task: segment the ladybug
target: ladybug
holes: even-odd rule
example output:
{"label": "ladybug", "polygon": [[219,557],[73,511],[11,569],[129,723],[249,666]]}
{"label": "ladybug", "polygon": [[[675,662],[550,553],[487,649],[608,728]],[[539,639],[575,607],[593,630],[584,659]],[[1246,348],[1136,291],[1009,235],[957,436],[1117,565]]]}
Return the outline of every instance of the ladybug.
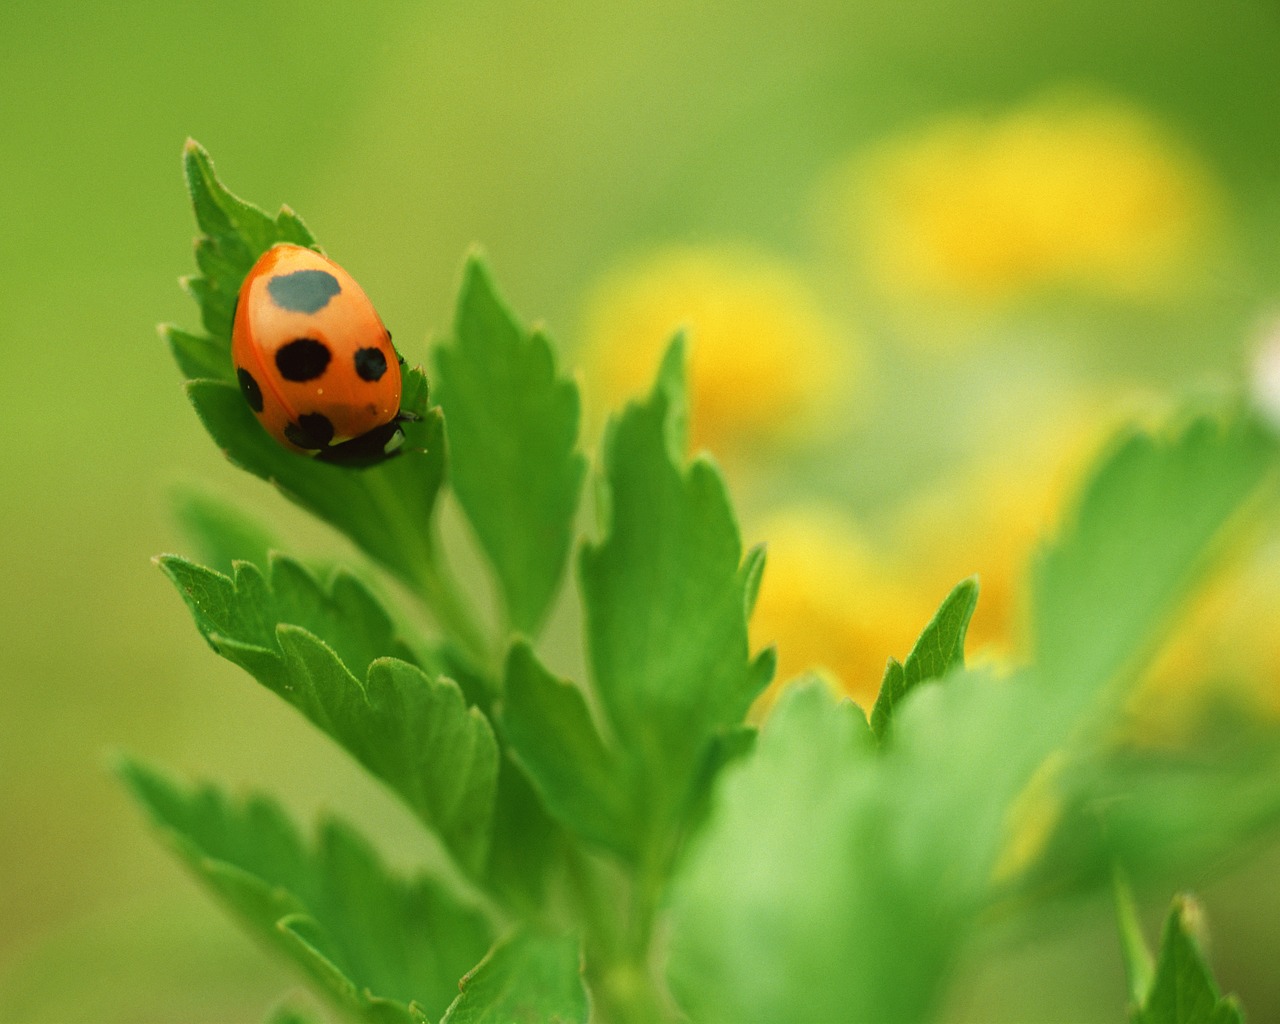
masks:
{"label": "ladybug", "polygon": [[364,291],[344,269],[316,251],[294,244],[278,244],[260,256],[241,285],[233,317],[232,356],[239,387],[249,406],[267,432],[286,448],[327,462],[352,466],[372,466],[396,454],[405,440],[401,424],[416,417],[401,411],[401,364],[390,335]]}

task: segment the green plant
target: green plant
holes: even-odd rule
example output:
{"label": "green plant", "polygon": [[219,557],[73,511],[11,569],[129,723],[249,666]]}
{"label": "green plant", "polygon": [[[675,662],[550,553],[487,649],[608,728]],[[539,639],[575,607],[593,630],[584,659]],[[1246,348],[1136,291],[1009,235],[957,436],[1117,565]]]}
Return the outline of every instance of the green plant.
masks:
{"label": "green plant", "polygon": [[[364,1021],[914,1021],[934,1018],[964,944],[990,920],[1105,887],[1117,867],[1155,880],[1207,860],[1280,817],[1280,745],[1267,735],[1223,760],[1136,754],[1114,740],[1121,701],[1214,553],[1261,510],[1278,462],[1275,441],[1242,409],[1185,414],[1159,435],[1135,430],[1114,442],[1035,570],[1033,588],[1034,658],[1008,674],[964,666],[964,636],[979,593],[975,580],[959,583],[902,664],[892,659],[871,717],[814,682],[790,686],[758,736],[744,717],[773,674],[772,651],[751,652],[746,627],[766,560],[761,548],[744,552],[723,478],[705,456],[687,460],[683,344],[672,342],[649,395],[612,418],[601,447],[592,538],[574,542],[587,461],[578,447],[579,396],[542,333],[523,329],[498,297],[483,260],[467,261],[452,339],[436,351],[431,396],[421,369],[406,373],[408,453],[358,472],[289,454],[262,431],[236,389],[229,354],[230,316],[240,282],[258,254],[277,242],[316,243],[291,210],[270,218],[222,188],[203,149],[189,143],[184,160],[199,227],[194,295],[206,334],[164,329],[199,417],[229,458],[347,536],[371,563],[324,576],[274,551],[259,526],[191,497],[180,512],[215,566],[169,555],[158,558],[211,647],[296,708],[397,796],[446,849],[458,870],[448,877],[396,878],[351,826],[329,820],[307,841],[267,797],[233,800],[214,787],[191,788],[132,758],[119,771],[175,851],[248,926],[295,963],[340,1012]],[[1154,975],[1125,896],[1120,899],[1137,1021],[1231,1021],[1187,927],[1186,903],[1174,912]],[[448,571],[436,515],[444,487],[450,487],[491,569],[501,610],[488,625]],[[538,658],[537,636],[570,561],[575,561],[590,680],[560,680]],[[422,602],[439,627],[428,637],[409,630],[368,573],[386,573]],[[1223,798],[1232,771],[1256,781]],[[306,1011],[284,1008],[274,1020],[306,1020]],[[1176,782],[1177,808],[1159,803]]]}

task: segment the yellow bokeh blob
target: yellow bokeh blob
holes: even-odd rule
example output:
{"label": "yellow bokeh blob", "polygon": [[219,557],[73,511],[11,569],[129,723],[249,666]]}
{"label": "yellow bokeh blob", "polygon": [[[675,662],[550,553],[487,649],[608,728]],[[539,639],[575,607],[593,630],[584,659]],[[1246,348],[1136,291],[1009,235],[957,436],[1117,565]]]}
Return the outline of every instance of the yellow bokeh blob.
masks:
{"label": "yellow bokeh blob", "polygon": [[1193,731],[1199,714],[1206,706],[1221,701],[1266,720],[1280,721],[1280,546],[1273,544],[1212,574],[1177,618],[1170,638],[1130,701],[1128,733],[1135,738],[1154,745],[1181,745]]}
{"label": "yellow bokeh blob", "polygon": [[778,514],[759,531],[767,543],[766,569],[751,626],[753,647],[777,644],[778,672],[758,711],[770,706],[779,689],[805,672],[816,672],[869,711],[877,695],[888,657],[904,658],[944,594],[918,594],[902,584],[894,567],[880,558],[854,525],[826,510],[803,508]]}
{"label": "yellow bokeh blob", "polygon": [[815,295],[798,274],[784,263],[741,249],[691,246],[664,251],[603,281],[588,305],[586,365],[589,394],[596,409],[609,410],[647,391],[663,351],[678,330],[688,333],[692,445],[726,457],[798,437],[818,427],[845,393],[851,367],[851,349],[828,322]]}
{"label": "yellow bokeh blob", "polygon": [[1053,535],[1067,504],[1075,498],[1090,465],[1121,418],[1117,410],[1084,401],[1070,405],[1037,424],[1026,424],[1021,436],[1010,436],[955,478],[922,494],[904,510],[900,520],[899,549],[903,575],[921,587],[944,588],[969,575],[978,575],[981,595],[968,633],[968,650],[1001,660],[1018,660],[1026,655],[1027,586],[1036,550]]}
{"label": "yellow bokeh blob", "polygon": [[1164,299],[1179,292],[1210,234],[1218,202],[1211,178],[1199,160],[1142,110],[1116,101],[1058,98],[1039,101],[999,116],[956,115],[941,120],[916,133],[886,141],[870,153],[857,157],[837,176],[833,200],[836,219],[852,234],[873,279],[887,292],[904,298],[935,297],[985,304],[1002,302],[1040,289],[1065,288],[1134,300]]}

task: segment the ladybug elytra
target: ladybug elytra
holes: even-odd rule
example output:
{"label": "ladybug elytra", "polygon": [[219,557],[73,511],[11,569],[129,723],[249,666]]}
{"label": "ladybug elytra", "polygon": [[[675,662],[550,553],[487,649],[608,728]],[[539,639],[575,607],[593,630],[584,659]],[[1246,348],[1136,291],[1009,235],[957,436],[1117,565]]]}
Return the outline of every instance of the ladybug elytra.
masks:
{"label": "ladybug elytra", "polygon": [[269,434],[288,449],[329,462],[355,466],[376,464],[397,453],[405,438],[400,423],[413,417],[401,411],[401,364],[390,335],[364,291],[344,269],[316,251],[293,244],[277,244],[259,257],[240,288],[233,320],[232,357],[239,386],[252,411]]}

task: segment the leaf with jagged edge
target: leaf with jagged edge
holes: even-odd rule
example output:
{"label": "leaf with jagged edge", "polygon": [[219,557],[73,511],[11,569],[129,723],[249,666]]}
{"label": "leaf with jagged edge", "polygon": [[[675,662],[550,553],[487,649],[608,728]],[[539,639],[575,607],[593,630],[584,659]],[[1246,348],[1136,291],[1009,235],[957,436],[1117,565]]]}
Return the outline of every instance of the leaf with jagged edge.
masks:
{"label": "leaf with jagged edge", "polygon": [[500,941],[479,965],[462,980],[460,992],[440,1024],[587,1024],[589,1005],[580,972],[579,942],[571,936],[548,936],[529,931],[520,931]]}
{"label": "leaf with jagged edge", "polygon": [[497,576],[511,629],[532,636],[542,623],[564,573],[586,462],[577,445],[580,403],[575,381],[558,372],[550,342],[540,331],[525,332],[499,297],[483,260],[475,254],[467,261],[457,307],[453,343],[436,349],[436,397],[444,412],[451,467],[451,486]]}
{"label": "leaf with jagged edge", "polygon": [[891,733],[893,716],[896,705],[920,684],[944,677],[952,669],[964,666],[964,643],[969,623],[978,599],[978,582],[971,577],[957,585],[946,597],[902,664],[890,657],[881,688],[870,717],[872,732],[884,743]]}
{"label": "leaf with jagged edge", "polygon": [[[218,180],[208,153],[192,139],[187,139],[183,154],[184,172],[201,236],[196,240],[196,260],[201,274],[184,279],[184,286],[201,307],[201,318],[209,346],[226,353],[225,368],[217,379],[233,380],[229,346],[235,305],[242,282],[259,256],[278,243],[291,243],[319,250],[314,237],[293,211],[285,207],[274,218],[230,193]],[[211,362],[192,343],[192,336],[186,335],[176,343],[200,363]]]}
{"label": "leaf with jagged edge", "polygon": [[290,242],[318,249],[313,237],[293,212],[284,208],[275,218],[236,197],[219,182],[207,152],[191,140],[184,151],[184,169],[200,232],[195,253],[201,276],[185,280],[187,289],[199,305],[207,338],[166,325],[162,329],[186,378],[186,391],[204,426],[231,462],[278,487],[284,495],[343,533],[379,564],[430,601],[438,560],[429,529],[445,474],[443,424],[438,410],[428,408],[427,380],[419,369],[405,368],[401,409],[420,418],[404,425],[406,444],[402,453],[380,465],[361,470],[327,464],[285,449],[262,429],[236,386],[230,351],[232,314],[241,284],[257,258],[276,243]]}
{"label": "leaf with jagged edge", "polygon": [[1196,934],[1203,916],[1198,905],[1188,894],[1175,899],[1165,925],[1155,976],[1143,1005],[1132,1010],[1131,1024],[1244,1024],[1244,1016],[1234,996],[1223,997],[1209,967]]}
{"label": "leaf with jagged edge", "polygon": [[277,556],[270,561],[269,578],[251,563],[237,562],[233,578],[174,556],[162,556],[157,562],[178,588],[210,646],[299,710],[394,791],[442,840],[464,869],[475,876],[483,869],[488,847],[498,763],[497,744],[489,723],[477,709],[468,707],[458,686],[448,679],[430,677],[408,661],[411,653],[395,636],[389,617],[357,579],[339,571],[328,588],[321,587],[298,563]]}
{"label": "leaf with jagged edge", "polygon": [[603,539],[582,549],[580,567],[589,660],[596,689],[609,727],[640,785],[634,797],[656,843],[669,830],[671,819],[689,805],[691,790],[713,738],[740,723],[751,703],[768,682],[774,659],[769,651],[752,659],[748,646],[747,609],[759,574],[760,558],[743,555],[738,529],[721,475],[703,456],[686,465],[684,350],[681,338],[669,347],[651,394],[612,419],[604,442]]}
{"label": "leaf with jagged edge", "polygon": [[117,769],[130,790],[187,865],[269,945],[290,957],[338,1008],[372,1024],[421,1024],[442,1013],[455,997],[459,980],[485,953],[493,938],[492,925],[478,909],[461,901],[440,882],[424,877],[409,883],[391,874],[364,840],[348,826],[333,820],[323,822],[314,846],[305,843],[275,803],[261,795],[235,802],[213,787],[188,788],[136,760],[122,758]]}
{"label": "leaf with jagged edge", "polygon": [[[1037,609],[1044,663],[1001,683],[970,669],[952,672],[946,686],[923,688],[895,714],[894,739],[872,762],[830,763],[847,744],[823,737],[835,724],[833,708],[792,730],[802,705],[779,705],[752,755],[729,773],[676,889],[672,962],[678,991],[693,1019],[782,1022],[821,1019],[921,1019],[938,1011],[945,979],[996,891],[994,870],[1008,836],[1011,809],[1050,753],[1098,738],[1090,728],[1119,682],[1150,649],[1153,634],[1226,532],[1251,506],[1275,467],[1274,449],[1246,423],[1199,421],[1167,438],[1130,440],[1105,459],[1083,497],[1079,516],[1044,557]],[[776,985],[778,962],[805,964]],[[769,942],[754,942],[760,920],[770,921]],[[806,881],[798,892],[788,884],[792,874]],[[1134,636],[1107,628],[1114,619]],[[1132,587],[1125,581],[1141,572],[1149,574]],[[792,812],[804,818],[788,827]]]}
{"label": "leaf with jagged edge", "polygon": [[507,660],[501,720],[506,741],[552,815],[578,835],[631,859],[638,841],[631,782],[625,761],[605,745],[596,728],[581,692],[571,682],[554,677],[539,661],[527,642],[513,644]]}

